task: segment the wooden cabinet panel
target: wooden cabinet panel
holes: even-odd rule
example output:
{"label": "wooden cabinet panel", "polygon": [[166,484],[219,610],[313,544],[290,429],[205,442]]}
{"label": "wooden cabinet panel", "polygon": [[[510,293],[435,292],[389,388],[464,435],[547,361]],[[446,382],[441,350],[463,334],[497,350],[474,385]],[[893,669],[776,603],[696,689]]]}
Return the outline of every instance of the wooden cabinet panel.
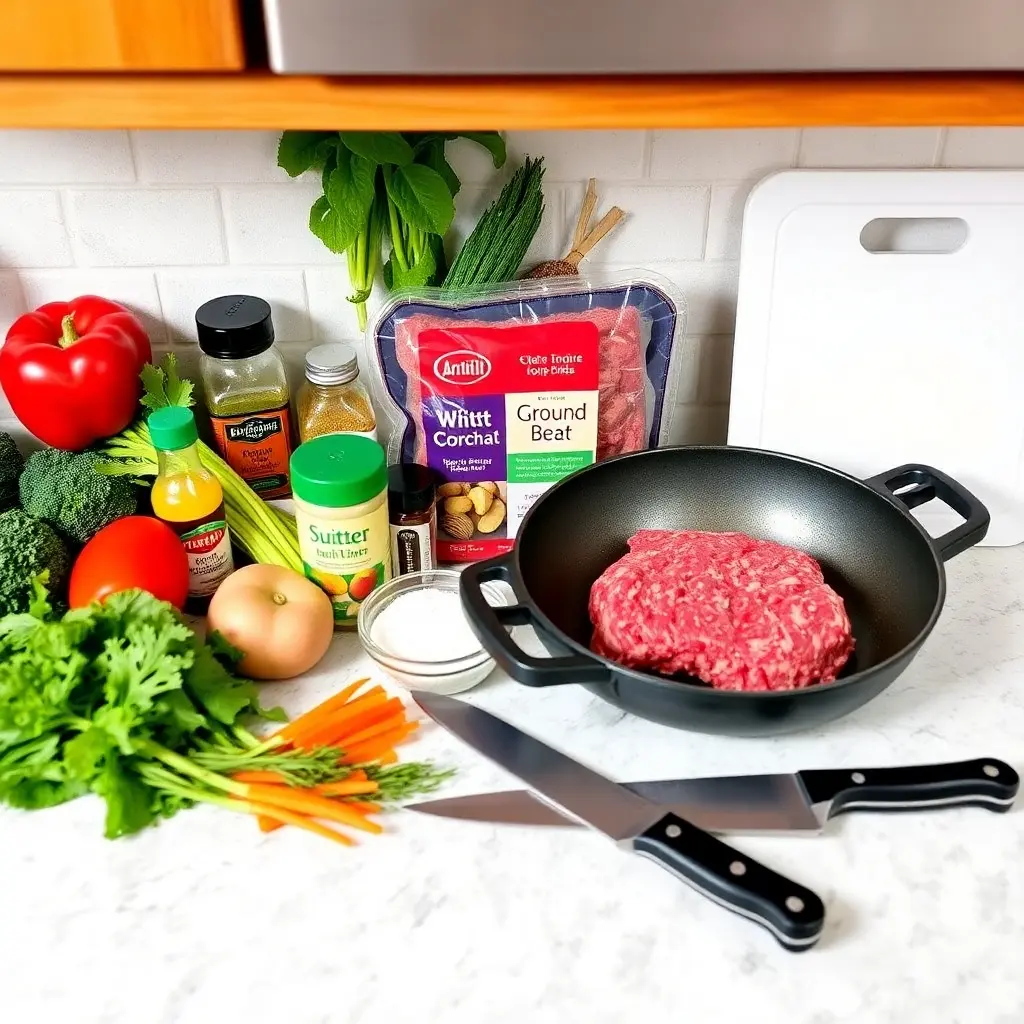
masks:
{"label": "wooden cabinet panel", "polygon": [[245,66],[238,0],[0,0],[0,71],[118,71],[237,70]]}

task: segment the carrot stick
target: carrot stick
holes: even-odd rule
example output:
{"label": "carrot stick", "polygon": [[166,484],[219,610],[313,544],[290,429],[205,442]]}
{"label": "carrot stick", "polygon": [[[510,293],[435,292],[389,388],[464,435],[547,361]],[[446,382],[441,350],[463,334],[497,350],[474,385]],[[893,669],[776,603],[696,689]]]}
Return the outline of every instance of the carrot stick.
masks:
{"label": "carrot stick", "polygon": [[369,712],[375,709],[387,707],[388,713],[395,714],[402,705],[398,698],[388,698],[382,689],[379,693],[369,693],[351,703],[344,709],[322,722],[315,728],[293,737],[291,742],[297,747],[309,749],[321,746],[336,745],[339,736],[343,736],[350,727],[363,728]]}
{"label": "carrot stick", "polygon": [[364,815],[377,813],[381,813],[383,809],[382,805],[371,801],[361,800],[346,801],[346,805]]}
{"label": "carrot stick", "polygon": [[[259,816],[273,819],[283,824],[293,825],[309,831],[343,845],[350,846],[355,845],[353,840],[346,835],[328,827],[300,813],[296,813],[278,806],[264,804],[258,801],[239,801],[241,807]],[[369,822],[360,818],[357,826],[366,829]]]}
{"label": "carrot stick", "polygon": [[313,787],[313,792],[326,797],[365,795],[375,793],[380,789],[378,783],[371,781],[345,781],[323,784]]}
{"label": "carrot stick", "polygon": [[359,769],[355,769],[348,774],[345,781],[367,781],[368,776],[365,770]]}
{"label": "carrot stick", "polygon": [[382,827],[353,811],[343,803],[312,793],[282,787],[260,785],[247,785],[246,798],[259,804],[274,809],[281,808],[288,811],[298,812],[298,816],[313,818],[321,818],[374,833],[379,833],[383,831]]}
{"label": "carrot stick", "polygon": [[341,763],[350,764],[358,764],[374,760],[377,756],[391,750],[408,735],[418,728],[418,722],[414,721],[359,745],[346,749]]}
{"label": "carrot stick", "polygon": [[331,715],[334,711],[343,707],[360,687],[369,681],[369,678],[362,678],[349,685],[330,698],[306,712],[281,728],[274,734],[282,739],[290,739],[297,733],[305,731],[320,720]]}
{"label": "carrot stick", "polygon": [[238,782],[245,783],[272,784],[279,785],[288,784],[288,780],[276,772],[270,771],[242,771],[232,774],[231,778]]}
{"label": "carrot stick", "polygon": [[355,746],[375,737],[383,734],[406,723],[404,714],[397,716],[392,716],[382,720],[359,731],[345,736],[342,741],[337,744],[340,746]]}
{"label": "carrot stick", "polygon": [[377,765],[384,766],[397,763],[398,757],[394,750],[390,750],[378,756],[375,760]]}
{"label": "carrot stick", "polygon": [[281,821],[261,815],[257,815],[257,820],[260,830],[265,833],[272,832],[284,826]]}

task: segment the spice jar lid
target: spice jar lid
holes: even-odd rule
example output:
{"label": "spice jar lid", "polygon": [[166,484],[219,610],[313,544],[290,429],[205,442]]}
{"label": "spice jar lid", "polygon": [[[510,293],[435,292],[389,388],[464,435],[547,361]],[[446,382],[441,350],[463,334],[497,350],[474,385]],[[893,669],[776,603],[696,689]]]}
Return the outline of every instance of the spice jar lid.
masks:
{"label": "spice jar lid", "polygon": [[290,464],[293,493],[297,498],[315,505],[337,508],[360,504],[371,499],[385,490],[388,479],[384,450],[378,443],[364,436],[352,434],[331,434],[314,438],[301,444],[291,456]]}
{"label": "spice jar lid", "polygon": [[211,299],[200,306],[195,315],[197,334],[200,349],[209,356],[226,359],[242,359],[264,352],[273,344],[274,336],[271,307],[263,298],[246,295],[228,295]]}
{"label": "spice jar lid", "polygon": [[434,474],[427,467],[412,463],[402,463],[388,468],[388,493],[389,513],[407,515],[421,513],[430,509],[435,500],[435,485]]}
{"label": "spice jar lid", "polygon": [[156,449],[164,451],[179,451],[197,442],[198,436],[194,415],[190,409],[180,406],[172,406],[155,410],[147,419],[152,444]]}
{"label": "spice jar lid", "polygon": [[308,351],[305,358],[305,376],[312,383],[322,385],[338,385],[347,383],[355,379],[359,372],[357,357],[352,345],[340,343],[332,343],[318,346]]}

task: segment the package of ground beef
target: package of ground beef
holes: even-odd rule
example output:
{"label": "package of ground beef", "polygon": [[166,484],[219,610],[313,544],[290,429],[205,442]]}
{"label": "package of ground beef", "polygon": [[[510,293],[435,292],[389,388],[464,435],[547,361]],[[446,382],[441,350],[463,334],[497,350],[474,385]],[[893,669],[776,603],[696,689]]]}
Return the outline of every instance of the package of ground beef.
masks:
{"label": "package of ground beef", "polygon": [[434,469],[438,483],[438,558],[450,562],[474,561],[509,551],[523,517],[544,491],[569,474],[596,461],[665,443],[670,433],[678,359],[685,327],[685,307],[666,282],[634,276],[611,278],[578,277],[522,282],[456,299],[436,291],[393,299],[369,326],[368,347],[377,372],[377,399],[390,433],[389,462],[415,462]]}

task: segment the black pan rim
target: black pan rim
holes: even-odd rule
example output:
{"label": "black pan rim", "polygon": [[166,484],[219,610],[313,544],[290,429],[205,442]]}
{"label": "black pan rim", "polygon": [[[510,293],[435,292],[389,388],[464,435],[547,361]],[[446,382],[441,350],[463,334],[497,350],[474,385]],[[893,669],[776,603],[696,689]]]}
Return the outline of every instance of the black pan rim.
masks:
{"label": "black pan rim", "polygon": [[[817,469],[855,484],[877,499],[884,502],[913,526],[930,552],[937,576],[938,586],[934,608],[926,623],[913,640],[891,656],[850,676],[827,683],[782,690],[750,691],[725,690],[639,671],[622,665],[596,653],[571,638],[551,622],[528,593],[525,595],[542,628],[561,644],[575,653],[603,664],[609,671],[609,679],[603,685],[614,684],[616,675],[628,677],[632,680],[673,690],[683,687],[702,696],[748,702],[787,699],[848,688],[914,654],[933,630],[941,613],[946,598],[946,578],[943,561],[939,556],[932,537],[906,507],[864,481],[835,467],[792,454],[745,446],[717,445],[675,445],[641,450],[609,458],[585,467],[564,478],[542,495],[541,499],[528,511],[517,533],[522,535],[545,498],[570,484],[576,477],[601,467],[658,453],[677,451],[735,452],[775,458]],[[522,581],[519,544],[515,543],[512,553],[517,580]]]}

